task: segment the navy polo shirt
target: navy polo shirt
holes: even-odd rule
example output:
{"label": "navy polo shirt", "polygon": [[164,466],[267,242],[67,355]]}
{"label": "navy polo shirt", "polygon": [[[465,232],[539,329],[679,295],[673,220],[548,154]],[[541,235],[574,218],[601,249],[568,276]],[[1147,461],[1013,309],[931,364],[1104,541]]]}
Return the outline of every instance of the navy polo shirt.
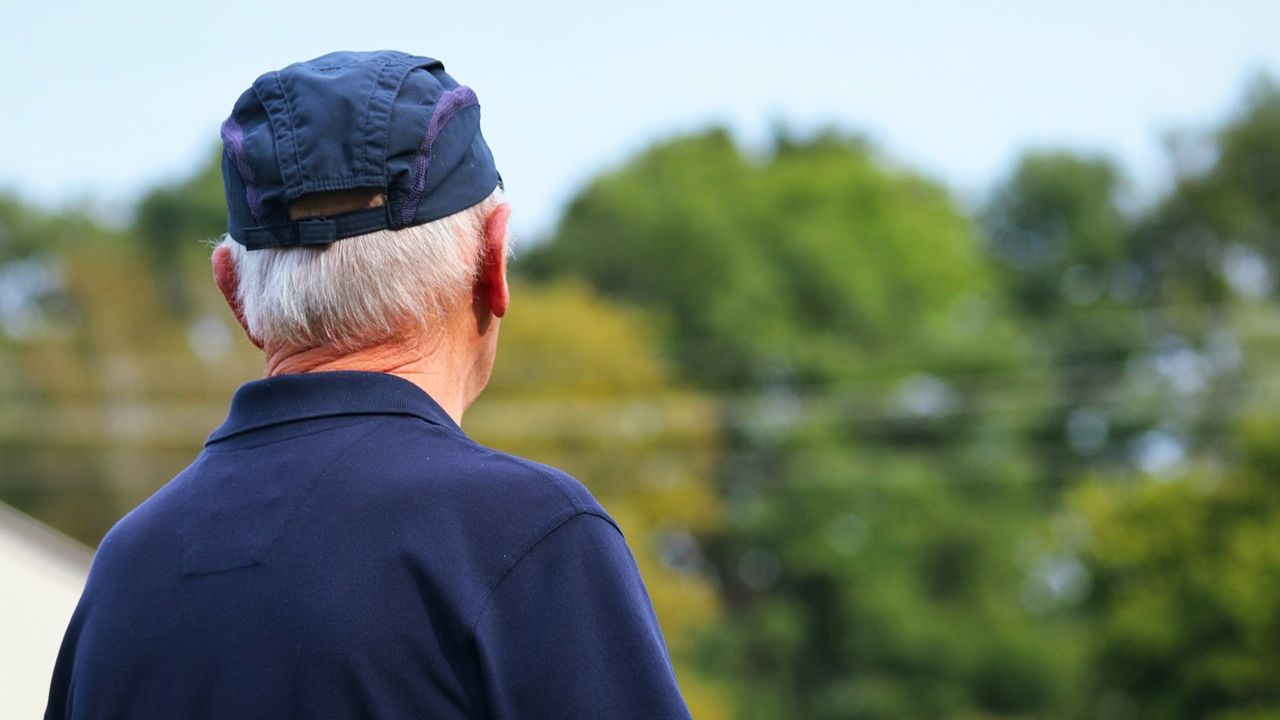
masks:
{"label": "navy polo shirt", "polygon": [[103,540],[61,648],[51,687],[47,718],[428,718],[440,720],[459,718],[688,718],[656,619],[632,556],[617,525],[580,483],[559,470],[477,445],[422,389],[403,379],[382,373],[326,372],[280,376],[251,382],[236,391],[228,417],[192,464],[115,526]]}

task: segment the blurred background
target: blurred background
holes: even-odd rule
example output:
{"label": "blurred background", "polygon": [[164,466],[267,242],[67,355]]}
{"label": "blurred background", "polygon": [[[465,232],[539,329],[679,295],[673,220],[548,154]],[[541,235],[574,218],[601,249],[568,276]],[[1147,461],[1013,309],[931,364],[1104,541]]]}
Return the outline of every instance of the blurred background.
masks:
{"label": "blurred background", "polygon": [[35,714],[90,551],[113,522],[183,468],[222,419],[234,388],[261,375],[261,357],[242,337],[211,283],[208,242],[225,227],[216,128],[257,74],[333,50],[391,47],[442,58],[453,75],[479,92],[487,135],[516,209],[516,287],[492,384],[464,422],[477,441],[563,467],[586,483],[622,525],[641,566],[697,719],[846,718],[1280,718],[1280,6],[1270,2],[880,3],[653,2],[618,7],[571,1],[448,7],[392,0],[377,4],[227,2],[205,7],[138,2],[25,4],[4,8],[0,63],[0,502],[20,512],[0,512],[0,715]]}

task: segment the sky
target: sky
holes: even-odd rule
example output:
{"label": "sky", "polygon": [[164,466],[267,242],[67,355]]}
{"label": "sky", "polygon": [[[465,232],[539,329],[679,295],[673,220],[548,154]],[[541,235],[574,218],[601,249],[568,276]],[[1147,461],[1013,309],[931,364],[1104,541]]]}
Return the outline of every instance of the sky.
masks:
{"label": "sky", "polygon": [[565,1],[461,3],[391,0],[374,3],[223,0],[216,3],[0,1],[0,189],[45,206],[87,205],[118,219],[146,189],[179,181],[216,153],[218,127],[239,95],[262,73],[338,49],[398,49],[441,59],[454,77],[477,90],[485,131],[507,185],[516,234],[540,236],[551,231],[563,205],[590,179],[661,139],[716,124],[728,126],[747,148],[762,148],[780,123],[800,133],[832,126],[868,136],[890,161],[950,184],[962,202],[977,202],[1027,148],[1065,148],[1112,156],[1126,168],[1139,192],[1157,193],[1170,176],[1166,137],[1207,132],[1237,109],[1250,79],[1264,72],[1280,78],[1280,3],[1274,0],[1006,2],[991,0],[896,3],[728,0],[628,3]]}

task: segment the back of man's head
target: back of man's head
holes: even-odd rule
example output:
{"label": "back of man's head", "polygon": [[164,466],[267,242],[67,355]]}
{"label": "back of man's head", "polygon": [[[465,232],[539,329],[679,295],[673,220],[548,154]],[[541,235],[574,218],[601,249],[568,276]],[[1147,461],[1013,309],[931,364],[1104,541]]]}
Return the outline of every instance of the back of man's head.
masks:
{"label": "back of man's head", "polygon": [[236,300],[249,335],[268,347],[330,347],[337,350],[356,350],[439,325],[468,298],[484,259],[486,220],[501,203],[501,181],[479,127],[479,106],[474,92],[453,80],[437,60],[388,51],[334,53],[263,75],[241,96],[223,127],[223,171],[228,207],[228,231],[224,241],[237,275]]}

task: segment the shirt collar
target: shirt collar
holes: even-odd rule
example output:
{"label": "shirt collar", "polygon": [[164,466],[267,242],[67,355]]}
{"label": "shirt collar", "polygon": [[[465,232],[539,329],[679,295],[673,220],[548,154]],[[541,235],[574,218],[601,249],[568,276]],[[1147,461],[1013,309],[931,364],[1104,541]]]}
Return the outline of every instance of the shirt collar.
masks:
{"label": "shirt collar", "polygon": [[245,383],[234,393],[227,419],[209,437],[206,444],[248,431],[288,422],[323,417],[361,415],[405,415],[417,417],[454,433],[465,436],[462,430],[434,399],[418,386],[407,380],[387,373],[355,371],[332,371],[281,375]]}

